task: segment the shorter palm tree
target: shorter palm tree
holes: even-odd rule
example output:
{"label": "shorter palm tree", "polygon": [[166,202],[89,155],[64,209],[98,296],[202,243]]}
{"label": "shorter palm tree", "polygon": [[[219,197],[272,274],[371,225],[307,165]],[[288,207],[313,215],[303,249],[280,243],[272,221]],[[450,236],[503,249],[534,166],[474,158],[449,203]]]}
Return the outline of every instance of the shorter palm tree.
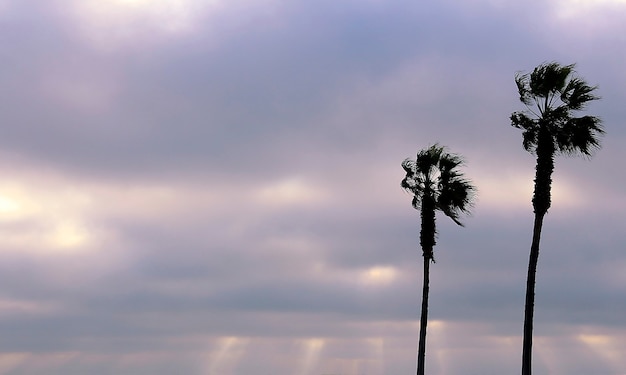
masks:
{"label": "shorter palm tree", "polygon": [[436,226],[435,215],[436,211],[441,211],[458,225],[463,226],[459,219],[460,214],[469,214],[476,188],[457,169],[463,164],[463,160],[460,156],[446,152],[445,147],[436,144],[419,152],[415,160],[407,159],[402,162],[402,166],[407,174],[401,183],[401,187],[413,195],[412,203],[413,207],[421,211],[421,220],[420,243],[424,257],[423,286],[418,353],[417,375],[424,375],[425,349],[428,308],[429,282],[429,271],[430,261],[434,262],[433,250],[436,243]]}

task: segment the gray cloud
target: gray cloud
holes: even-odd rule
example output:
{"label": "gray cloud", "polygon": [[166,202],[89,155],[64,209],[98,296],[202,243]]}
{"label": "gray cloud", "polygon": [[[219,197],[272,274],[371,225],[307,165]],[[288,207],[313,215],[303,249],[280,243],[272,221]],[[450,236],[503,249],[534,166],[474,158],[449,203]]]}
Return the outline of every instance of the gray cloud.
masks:
{"label": "gray cloud", "polygon": [[402,160],[437,140],[467,157],[466,172],[480,188],[475,211],[462,229],[442,216],[438,220],[439,235],[432,272],[428,362],[433,374],[509,373],[518,369],[524,286],[532,220],[530,198],[535,159],[521,149],[521,134],[509,126],[509,114],[524,107],[517,102],[513,75],[546,60],[577,62],[580,75],[599,85],[602,99],[588,109],[604,119],[607,131],[603,149],[590,161],[559,157],[555,177],[555,200],[545,223],[537,286],[536,373],[620,374],[626,365],[618,354],[624,352],[623,223],[622,123],[624,90],[623,51],[616,47],[624,26],[611,20],[609,4],[597,11],[582,31],[556,0],[543,13],[544,2],[528,2],[523,6],[477,1],[465,6],[451,2],[265,2],[261,5],[234,3],[196,10],[183,32],[161,30],[165,12],[125,14],[146,5],[112,11],[116,23],[100,19],[73,2],[10,1],[0,13],[4,42],[0,123],[0,247],[0,330],[0,372],[14,374],[63,373],[118,374],[373,373],[401,373],[413,369],[421,284],[421,252],[418,247],[419,215],[399,186]]}

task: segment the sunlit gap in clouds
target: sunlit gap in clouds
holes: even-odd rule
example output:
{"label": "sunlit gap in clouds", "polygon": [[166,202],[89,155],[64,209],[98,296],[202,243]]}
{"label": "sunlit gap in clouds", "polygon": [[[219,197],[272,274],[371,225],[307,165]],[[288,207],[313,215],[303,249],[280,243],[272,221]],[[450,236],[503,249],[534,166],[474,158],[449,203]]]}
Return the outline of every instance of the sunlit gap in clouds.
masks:
{"label": "sunlit gap in clouds", "polygon": [[246,353],[248,344],[250,340],[246,338],[231,336],[228,337],[223,337],[218,340],[218,349],[214,354],[209,356],[208,375],[235,374],[237,366]]}
{"label": "sunlit gap in clouds", "polygon": [[626,358],[623,351],[619,347],[619,345],[616,339],[607,335],[603,335],[581,334],[576,338],[585,345],[601,358],[606,361],[613,370],[617,372],[626,369]]}
{"label": "sunlit gap in clouds", "polygon": [[29,353],[0,353],[0,373],[5,374],[9,373],[19,367],[29,359],[30,355]]}
{"label": "sunlit gap in clouds", "polygon": [[590,11],[605,9],[609,10],[621,6],[626,6],[626,0],[559,0],[555,2],[558,4],[558,10],[557,15],[562,18],[575,18],[588,16]]}
{"label": "sunlit gap in clouds", "polygon": [[361,271],[361,275],[360,279],[362,280],[363,284],[372,286],[377,285],[387,285],[394,281],[398,275],[398,271],[394,267],[388,266],[377,266]]}
{"label": "sunlit gap in clouds", "polygon": [[313,274],[322,277],[326,280],[331,280],[336,283],[355,286],[359,288],[371,289],[386,288],[392,287],[394,283],[400,279],[403,272],[392,266],[382,265],[371,266],[371,267],[348,270],[341,268],[329,267],[329,265],[323,262],[318,262],[313,265]]}
{"label": "sunlit gap in clouds", "polygon": [[564,368],[563,363],[564,358],[559,355],[560,346],[564,344],[563,342],[559,342],[560,340],[546,336],[537,336],[535,335],[533,339],[534,351],[533,349],[535,361],[544,366],[549,374],[564,374],[565,369]]}
{"label": "sunlit gap in clouds", "polygon": [[262,186],[255,191],[253,196],[257,202],[264,205],[277,206],[306,205],[320,203],[329,198],[329,193],[322,188],[303,178],[295,176],[275,181]]}
{"label": "sunlit gap in clouds", "polygon": [[445,338],[446,326],[445,322],[441,320],[428,321],[427,340],[427,352],[434,354],[428,359],[436,362],[426,366],[430,368],[435,367],[438,369],[437,373],[441,375],[449,375],[446,365],[448,358],[446,347],[446,342]]}
{"label": "sunlit gap in clouds", "polygon": [[[478,194],[479,208],[485,207],[505,214],[508,212],[512,213],[518,210],[528,210],[531,206],[534,187],[534,173],[512,173],[504,175],[492,175],[479,171],[475,171],[474,180],[478,188]],[[566,208],[578,207],[584,204],[584,199],[581,199],[582,193],[576,189],[573,183],[569,182],[564,176],[559,176],[553,181],[551,190],[553,206],[558,206]]]}
{"label": "sunlit gap in clouds", "polygon": [[[603,368],[602,373],[611,374],[622,374],[626,364],[623,354],[624,349],[620,347],[621,341],[614,336],[595,333],[585,333],[590,330],[582,327],[584,333],[544,336],[534,336],[534,353],[536,365],[543,372],[551,374],[568,374],[575,370],[580,373],[587,371],[598,371]],[[578,364],[572,361],[574,357],[578,360]],[[586,369],[581,367],[586,365]]]}
{"label": "sunlit gap in clouds", "polygon": [[149,0],[75,0],[73,6],[75,14],[82,36],[87,38],[93,45],[101,49],[109,50],[134,40],[154,39],[155,36],[178,35],[193,31],[200,15],[208,9],[215,10],[226,2],[219,0],[161,0],[157,1]]}
{"label": "sunlit gap in clouds", "polygon": [[0,243],[3,247],[18,248],[22,251],[26,250],[35,251],[71,252],[86,250],[87,246],[95,237],[95,233],[89,230],[84,212],[90,203],[89,196],[70,189],[60,190],[51,189],[41,190],[27,187],[19,183],[7,183],[0,186],[0,223],[14,223],[18,225],[10,231],[0,233]]}
{"label": "sunlit gap in clouds", "polygon": [[371,338],[367,339],[372,351],[372,356],[375,360],[377,364],[374,369],[375,373],[382,374],[384,373],[385,365],[385,354],[384,350],[385,342],[384,338],[380,337],[375,338]]}
{"label": "sunlit gap in clouds", "polygon": [[313,375],[313,372],[316,368],[320,359],[321,353],[325,345],[325,340],[321,338],[312,338],[304,340],[302,343],[303,349],[303,354],[302,363],[300,369],[297,373],[303,375]]}
{"label": "sunlit gap in clouds", "polygon": [[31,370],[35,370],[38,374],[43,369],[56,369],[80,358],[80,354],[77,352],[62,352],[45,354],[39,353],[37,354],[21,352],[15,353],[0,353],[0,374],[8,374],[14,371],[25,373]]}
{"label": "sunlit gap in clouds", "polygon": [[8,317],[39,316],[47,315],[54,313],[62,312],[64,308],[61,303],[42,301],[44,302],[36,301],[31,301],[22,299],[0,298],[0,319],[3,318]]}

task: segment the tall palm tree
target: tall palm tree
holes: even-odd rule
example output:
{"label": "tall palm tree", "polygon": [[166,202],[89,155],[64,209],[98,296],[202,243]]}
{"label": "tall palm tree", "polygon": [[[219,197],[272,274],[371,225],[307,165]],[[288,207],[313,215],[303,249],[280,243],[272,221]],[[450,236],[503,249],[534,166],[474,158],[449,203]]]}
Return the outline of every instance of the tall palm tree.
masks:
{"label": "tall palm tree", "polygon": [[421,220],[420,243],[423,253],[424,260],[422,301],[418,352],[417,375],[424,375],[425,351],[428,308],[429,282],[429,271],[430,261],[434,262],[433,249],[436,243],[436,230],[435,213],[439,210],[449,217],[457,224],[463,226],[459,219],[460,214],[468,214],[471,207],[475,189],[471,182],[463,177],[458,168],[464,162],[460,156],[447,153],[444,147],[436,144],[419,152],[415,160],[407,159],[401,163],[406,175],[400,186],[413,195],[412,204],[414,208],[421,211]]}
{"label": "tall palm tree", "polygon": [[574,117],[574,113],[584,109],[589,102],[599,99],[594,93],[597,87],[588,85],[585,81],[575,75],[575,64],[563,66],[555,62],[541,64],[528,74],[517,73],[515,78],[521,101],[526,107],[526,111],[513,113],[510,118],[512,126],[522,129],[523,147],[536,156],[536,172],[532,202],[535,215],[527,278],[522,361],[522,375],[530,375],[532,371],[532,339],[536,270],[539,252],[539,245],[543,219],[551,204],[551,178],[554,167],[554,157],[558,154],[591,156],[594,151],[600,148],[600,137],[604,132],[600,119],[593,116]]}

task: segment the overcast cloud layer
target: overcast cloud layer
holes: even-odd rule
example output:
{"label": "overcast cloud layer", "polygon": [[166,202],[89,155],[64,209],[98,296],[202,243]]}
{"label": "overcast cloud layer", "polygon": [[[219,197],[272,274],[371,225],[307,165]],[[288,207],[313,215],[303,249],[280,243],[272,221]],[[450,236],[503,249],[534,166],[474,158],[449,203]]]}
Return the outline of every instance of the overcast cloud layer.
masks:
{"label": "overcast cloud layer", "polygon": [[400,189],[401,161],[437,141],[466,158],[465,173],[480,190],[474,213],[462,229],[443,216],[438,219],[439,237],[431,274],[430,316],[427,349],[427,372],[432,375],[519,374],[525,280],[532,225],[531,197],[535,159],[521,148],[521,133],[509,125],[510,112],[524,109],[517,97],[513,76],[546,61],[577,64],[578,72],[603,96],[587,110],[603,119],[607,132],[602,148],[592,160],[558,158],[554,178],[552,207],[545,221],[537,282],[534,365],[536,375],[626,375],[626,207],[624,163],[626,159],[626,24],[626,1],[511,1],[245,0],[0,0],[0,267],[0,374],[38,374],[383,375],[412,373],[415,366],[421,286],[421,251],[419,247],[419,213],[410,207],[411,197]]}

